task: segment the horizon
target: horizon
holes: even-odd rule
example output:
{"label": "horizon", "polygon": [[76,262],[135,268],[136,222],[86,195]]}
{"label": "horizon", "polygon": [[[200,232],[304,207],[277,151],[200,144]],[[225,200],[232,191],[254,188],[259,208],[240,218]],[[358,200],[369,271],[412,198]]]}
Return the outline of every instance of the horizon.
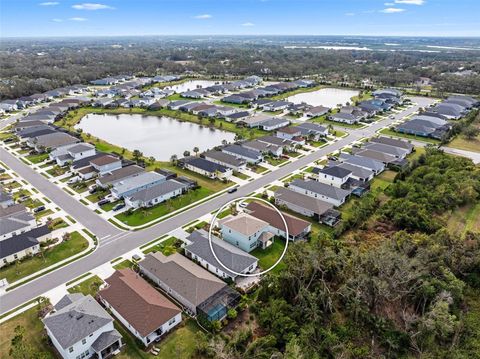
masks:
{"label": "horizon", "polygon": [[297,0],[293,2],[288,0],[207,0],[200,2],[196,0],[162,0],[156,1],[142,0],[130,1],[108,0],[99,2],[23,0],[2,0],[0,13],[2,38],[31,38],[62,37],[108,37],[131,36],[354,36],[472,38],[480,37],[480,21],[477,15],[480,11],[480,2],[471,0],[461,0],[454,2],[447,0],[348,0],[337,1],[333,0],[314,1],[310,0]]}

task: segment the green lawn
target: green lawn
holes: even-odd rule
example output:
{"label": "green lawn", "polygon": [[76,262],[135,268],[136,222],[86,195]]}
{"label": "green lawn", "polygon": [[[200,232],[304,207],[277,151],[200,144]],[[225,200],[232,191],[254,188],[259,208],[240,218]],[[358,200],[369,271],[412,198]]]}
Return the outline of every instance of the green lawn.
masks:
{"label": "green lawn", "polygon": [[64,174],[68,171],[68,167],[61,167],[57,165],[55,165],[50,169],[46,171],[49,174],[54,177],[60,176]]}
{"label": "green lawn", "polygon": [[200,339],[201,338],[197,335],[201,330],[193,319],[184,319],[184,322],[177,327],[157,344],[156,347],[159,348],[160,352],[157,356],[147,353],[137,346],[133,336],[125,329],[116,323],[115,324],[116,329],[121,333],[126,344],[125,349],[115,358],[122,359],[152,359],[156,358],[161,359],[169,359],[173,358],[182,359],[189,359],[194,357],[196,347]]}
{"label": "green lawn", "polygon": [[454,210],[450,215],[447,221],[447,229],[451,232],[456,235],[462,236],[468,231],[476,232],[480,232],[480,201],[479,203],[467,205],[460,208]]}
{"label": "green lawn", "polygon": [[91,294],[94,298],[97,293],[100,285],[103,284],[103,280],[97,276],[95,274],[94,276],[68,289],[69,294],[70,293],[75,293],[79,292],[85,295]]}
{"label": "green lawn", "polygon": [[390,170],[386,170],[379,175],[374,178],[371,184],[371,190],[374,191],[377,189],[379,189],[382,191],[390,185],[393,181],[397,173],[394,171]]}
{"label": "green lawn", "polygon": [[[45,355],[40,357],[43,359],[54,359],[55,357],[51,348],[48,344],[48,340],[42,323],[38,316],[38,309],[36,305],[34,307],[5,322],[0,325],[0,358],[11,358],[9,352],[11,345],[11,341],[14,336],[14,330],[17,326],[21,326],[25,328],[26,334],[23,338],[24,343],[34,349],[36,354],[44,353]],[[25,358],[33,358],[30,356],[25,356]]]}
{"label": "green lawn", "polygon": [[476,152],[480,152],[480,135],[475,138],[471,140],[466,139],[465,137],[461,135],[457,135],[446,147],[450,147],[463,150]]}
{"label": "green lawn", "polygon": [[113,268],[117,270],[129,268],[132,268],[133,264],[130,260],[126,259],[128,260],[124,260],[113,266]]}
{"label": "green lawn", "polygon": [[45,210],[44,210],[40,212],[39,212],[34,215],[36,219],[39,219],[46,216],[50,215],[54,213],[51,209],[47,209]]}
{"label": "green lawn", "polygon": [[248,180],[250,177],[247,175],[241,172],[234,171],[233,174],[235,176],[241,179]]}
{"label": "green lawn", "polygon": [[202,199],[212,194],[211,190],[204,188],[198,188],[178,197],[175,198],[147,209],[139,209],[130,214],[126,211],[115,216],[120,221],[130,226],[139,226],[147,223],[170,213]]}
{"label": "green lawn", "polygon": [[260,174],[267,171],[267,168],[263,167],[259,165],[250,165],[249,164],[248,169],[256,173]]}
{"label": "green lawn", "polygon": [[401,133],[392,130],[388,128],[387,128],[380,131],[379,130],[380,133],[385,135],[403,138],[425,142],[434,144],[438,144],[441,142],[440,141],[436,139],[419,136]]}
{"label": "green lawn", "polygon": [[52,248],[45,250],[43,257],[41,256],[35,256],[31,258],[26,258],[17,263],[9,265],[0,269],[0,278],[6,278],[11,283],[31,274],[48,267],[60,261],[79,253],[88,247],[88,243],[86,239],[77,232],[73,232],[69,241],[60,243]]}
{"label": "green lawn", "polygon": [[34,164],[43,162],[44,161],[49,157],[48,153],[40,153],[42,154],[37,154],[29,155],[25,157],[27,159]]}
{"label": "green lawn", "polygon": [[111,210],[118,204],[123,203],[123,200],[116,200],[118,201],[111,202],[106,204],[102,206],[101,205],[102,210],[106,211],[107,212]]}
{"label": "green lawn", "polygon": [[326,125],[330,125],[347,128],[351,128],[355,129],[363,127],[365,125],[361,124],[357,123],[358,124],[350,124],[333,121],[329,120],[324,116],[319,116],[321,117],[314,118],[311,122],[324,124]]}
{"label": "green lawn", "polygon": [[172,236],[155,245],[151,247],[144,250],[143,251],[144,254],[146,254],[159,251],[160,252],[166,256],[168,256],[176,252],[177,248],[176,244],[180,241],[175,237]]}
{"label": "green lawn", "polygon": [[102,198],[109,194],[111,192],[108,190],[97,190],[96,192],[87,196],[86,199],[93,203],[95,203],[97,202]]}
{"label": "green lawn", "polygon": [[270,165],[277,166],[282,164],[288,161],[287,159],[283,158],[281,158],[267,157],[266,160]]}
{"label": "green lawn", "polygon": [[[285,240],[275,236],[275,240],[271,246],[265,249],[257,248],[253,250],[253,251],[249,253],[259,259],[259,265],[262,270],[266,270],[272,266],[280,257],[284,249],[285,245]],[[285,267],[284,263],[280,262],[273,270],[278,271]]]}

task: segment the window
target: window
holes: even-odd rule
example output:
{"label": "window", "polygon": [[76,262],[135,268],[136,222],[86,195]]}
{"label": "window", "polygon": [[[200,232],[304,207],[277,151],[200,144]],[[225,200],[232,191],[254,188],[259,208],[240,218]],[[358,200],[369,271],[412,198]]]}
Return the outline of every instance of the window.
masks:
{"label": "window", "polygon": [[71,347],[68,349],[69,353],[72,353],[74,351],[73,347]]}
{"label": "window", "polygon": [[170,320],[169,320],[168,324],[170,325],[176,322],[176,318],[175,317],[173,318]]}
{"label": "window", "polygon": [[92,333],[88,336],[91,337],[93,336],[93,333]]}
{"label": "window", "polygon": [[17,258],[18,260],[18,255],[16,253],[14,256],[15,261]]}
{"label": "window", "polygon": [[86,344],[86,339],[84,339],[86,338],[82,339],[82,343],[83,345]]}
{"label": "window", "polygon": [[8,262],[6,258],[4,258],[3,261],[4,264],[7,264]]}

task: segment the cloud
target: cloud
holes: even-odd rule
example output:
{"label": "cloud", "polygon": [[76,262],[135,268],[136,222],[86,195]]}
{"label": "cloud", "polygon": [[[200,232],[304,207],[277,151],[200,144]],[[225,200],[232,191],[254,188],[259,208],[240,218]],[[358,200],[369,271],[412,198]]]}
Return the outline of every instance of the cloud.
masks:
{"label": "cloud", "polygon": [[51,19],[53,20],[51,21],[55,22],[59,23],[57,22],[63,22],[63,20],[58,18]]}
{"label": "cloud", "polygon": [[200,19],[205,20],[203,19],[208,19],[212,18],[212,15],[208,14],[202,14],[194,16],[195,19]]}
{"label": "cloud", "polygon": [[73,18],[69,18],[69,20],[74,21],[82,22],[83,21],[87,21],[87,19],[82,17],[71,17]]}
{"label": "cloud", "polygon": [[43,2],[38,4],[41,6],[53,6],[58,5],[61,3],[57,2]]}
{"label": "cloud", "polygon": [[353,16],[356,14],[352,12],[348,12],[344,14],[346,15],[344,16]]}
{"label": "cloud", "polygon": [[425,2],[425,0],[395,0],[395,3],[398,4],[416,5],[423,5]]}
{"label": "cloud", "polygon": [[383,4],[388,7],[395,6],[395,3],[390,2],[387,2]]}
{"label": "cloud", "polygon": [[72,5],[72,8],[79,10],[97,10],[110,9],[114,9],[114,8],[108,5],[97,3],[81,3],[83,4],[78,4]]}
{"label": "cloud", "polygon": [[245,22],[247,23],[243,23],[242,26],[247,27],[251,27],[255,26],[255,24],[250,22]]}
{"label": "cloud", "polygon": [[380,11],[380,12],[385,13],[391,14],[392,13],[398,13],[403,12],[406,10],[401,8],[397,8],[389,7],[391,8],[386,8]]}

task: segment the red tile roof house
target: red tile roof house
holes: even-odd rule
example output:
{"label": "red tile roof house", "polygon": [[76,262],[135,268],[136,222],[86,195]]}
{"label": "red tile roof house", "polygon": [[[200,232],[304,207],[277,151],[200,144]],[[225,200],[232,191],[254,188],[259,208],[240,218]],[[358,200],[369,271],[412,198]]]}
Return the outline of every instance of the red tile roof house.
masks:
{"label": "red tile roof house", "polygon": [[159,339],[182,321],[181,310],[173,303],[153,287],[136,273],[130,269],[123,269],[114,272],[114,274],[106,280],[107,287],[99,291],[98,295],[99,299],[123,325],[127,329],[147,347],[152,343],[159,340]]}

